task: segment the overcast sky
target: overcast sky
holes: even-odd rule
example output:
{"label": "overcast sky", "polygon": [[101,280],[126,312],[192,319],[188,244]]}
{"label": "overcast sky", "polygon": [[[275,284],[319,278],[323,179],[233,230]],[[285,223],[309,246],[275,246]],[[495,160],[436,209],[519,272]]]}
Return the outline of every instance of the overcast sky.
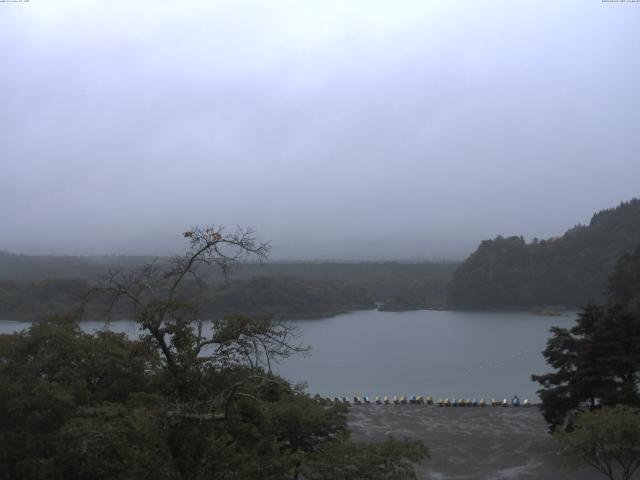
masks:
{"label": "overcast sky", "polygon": [[481,1],[148,1],[32,0],[27,3],[0,3],[0,249],[23,253],[171,253],[184,249],[180,232],[193,224],[241,225],[255,227],[260,238],[272,241],[274,259],[454,259],[470,253],[481,239],[516,234],[546,238],[589,220],[593,212],[640,195],[640,3],[589,0]]}

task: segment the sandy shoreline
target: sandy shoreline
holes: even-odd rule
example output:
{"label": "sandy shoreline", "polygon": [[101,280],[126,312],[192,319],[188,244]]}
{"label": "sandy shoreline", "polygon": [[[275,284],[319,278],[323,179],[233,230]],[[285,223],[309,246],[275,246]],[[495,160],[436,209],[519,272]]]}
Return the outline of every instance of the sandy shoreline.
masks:
{"label": "sandy shoreline", "polygon": [[419,478],[443,480],[504,480],[511,479],[544,480],[562,479],[573,480],[597,480],[605,477],[587,468],[577,472],[564,468],[556,453],[558,447],[547,431],[547,426],[537,408],[504,408],[498,407],[454,408],[420,405],[367,405],[352,407],[349,419],[354,439],[376,440],[391,435],[397,438],[409,437],[422,439],[430,449],[431,457],[421,465]]}

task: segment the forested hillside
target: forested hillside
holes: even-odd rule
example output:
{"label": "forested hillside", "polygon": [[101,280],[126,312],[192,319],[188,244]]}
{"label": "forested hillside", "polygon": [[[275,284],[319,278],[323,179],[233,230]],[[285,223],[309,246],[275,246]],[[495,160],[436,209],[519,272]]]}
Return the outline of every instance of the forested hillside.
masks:
{"label": "forested hillside", "polygon": [[372,297],[365,289],[334,280],[314,280],[298,277],[270,277],[260,276],[247,279],[216,283],[208,292],[203,307],[207,313],[221,315],[241,312],[245,314],[276,316],[287,318],[294,318],[327,316],[351,310],[375,308]]}
{"label": "forested hillside", "polygon": [[334,262],[306,263],[297,262],[295,263],[269,263],[261,266],[256,264],[245,264],[233,273],[235,278],[243,278],[249,276],[297,277],[315,279],[329,279],[365,289],[375,301],[384,304],[383,309],[392,310],[399,310],[429,308],[439,308],[446,304],[447,287],[457,263],[420,262],[412,263],[386,262],[338,263]]}
{"label": "forested hillside", "polygon": [[591,301],[598,302],[603,299],[608,278],[621,255],[631,252],[640,242],[640,199],[634,199],[615,208],[600,211],[593,216],[588,226],[579,225],[567,231],[563,236],[546,240],[534,240],[528,243],[521,237],[504,237],[483,241],[476,251],[454,272],[449,291],[449,303],[456,308],[529,308],[539,306],[551,306],[580,307]]}
{"label": "forested hillside", "polygon": [[[457,264],[428,262],[414,263],[380,262],[363,263],[311,262],[276,262],[263,264],[255,263],[238,264],[232,268],[228,280],[213,269],[201,271],[209,286],[202,302],[203,314],[214,315],[231,312],[262,313],[292,318],[324,316],[355,309],[374,308],[374,302],[384,303],[386,309],[438,308],[446,303],[446,287]],[[15,255],[0,251],[0,318],[10,319],[25,318],[60,312],[78,304],[85,292],[107,271],[132,268],[151,261],[152,257],[119,256],[73,257]]]}
{"label": "forested hillside", "polygon": [[[308,318],[331,315],[352,310],[375,308],[374,300],[365,289],[338,281],[285,277],[253,277],[243,280],[216,281],[210,283],[200,292],[196,291],[194,282],[185,283],[185,297],[196,306],[202,316],[209,318],[235,313],[272,316],[282,318]],[[0,281],[0,319],[29,320],[52,314],[66,312],[79,307],[86,294],[94,284],[82,279],[49,279],[40,281]],[[106,298],[104,302],[94,301],[92,311],[87,313],[89,317],[103,318],[108,306]],[[116,312],[115,316],[126,316],[126,312]]]}

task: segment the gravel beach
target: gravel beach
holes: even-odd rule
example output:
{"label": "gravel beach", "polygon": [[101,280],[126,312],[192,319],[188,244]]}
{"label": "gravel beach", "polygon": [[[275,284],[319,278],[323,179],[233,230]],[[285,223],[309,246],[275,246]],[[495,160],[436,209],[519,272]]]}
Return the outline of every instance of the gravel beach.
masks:
{"label": "gravel beach", "polygon": [[505,480],[510,479],[543,480],[563,479],[572,480],[593,480],[604,479],[602,475],[590,469],[575,471],[563,466],[561,459],[557,455],[557,444],[547,432],[547,426],[537,408],[467,407],[442,407],[422,405],[365,405],[352,407],[349,420],[354,440],[378,440],[390,435],[397,439],[406,437],[422,439],[430,449],[431,458],[426,460],[419,468],[419,478],[442,480]]}

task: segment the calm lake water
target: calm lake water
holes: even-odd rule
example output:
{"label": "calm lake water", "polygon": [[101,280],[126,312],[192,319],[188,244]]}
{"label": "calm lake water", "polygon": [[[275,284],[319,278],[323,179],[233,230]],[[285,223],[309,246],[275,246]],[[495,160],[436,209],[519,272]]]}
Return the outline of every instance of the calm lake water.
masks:
{"label": "calm lake water", "polygon": [[[428,395],[453,398],[502,398],[517,395],[521,398],[536,399],[537,384],[530,381],[531,373],[543,373],[549,370],[541,354],[549,335],[549,328],[554,325],[570,327],[577,316],[544,317],[523,313],[506,313],[435,311],[390,312],[358,311],[325,319],[291,321],[298,326],[302,342],[312,347],[308,356],[295,356],[274,367],[279,373],[294,382],[307,381],[309,393],[318,393],[324,396],[385,395]],[[119,321],[111,323],[111,329],[135,335],[137,330],[130,322]],[[0,320],[0,332],[11,332],[25,328],[25,323]],[[92,331],[102,327],[103,323],[87,322],[82,325],[85,330]]]}

